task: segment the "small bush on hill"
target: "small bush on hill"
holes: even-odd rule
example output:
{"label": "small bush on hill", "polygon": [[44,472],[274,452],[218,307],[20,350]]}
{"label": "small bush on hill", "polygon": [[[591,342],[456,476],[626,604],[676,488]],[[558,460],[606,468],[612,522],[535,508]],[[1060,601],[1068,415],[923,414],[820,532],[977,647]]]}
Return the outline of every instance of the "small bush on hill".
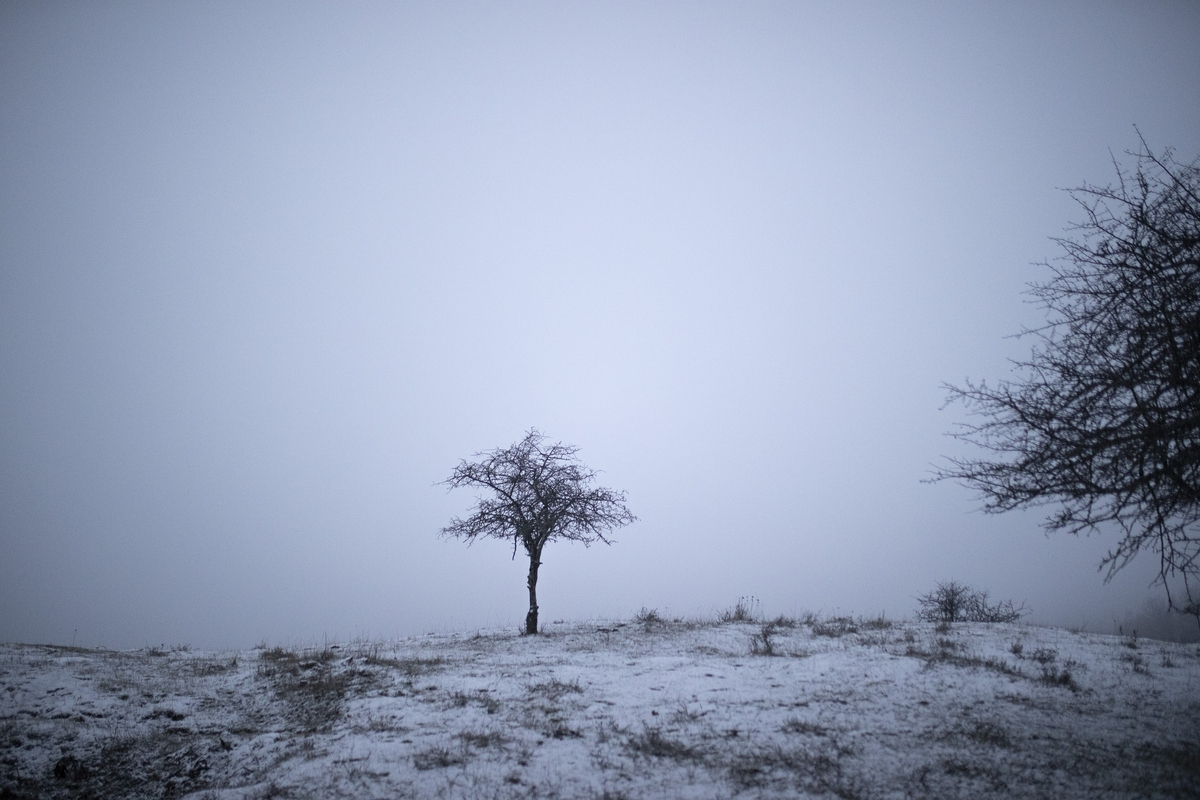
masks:
{"label": "small bush on hill", "polygon": [[961,622],[1016,622],[1028,612],[1024,606],[1016,607],[1012,600],[990,602],[988,592],[951,580],[939,583],[934,591],[917,597],[918,605],[917,618],[923,621],[944,623]]}
{"label": "small bush on hill", "polygon": [[858,627],[853,618],[848,616],[832,617],[814,622],[812,626],[812,631],[815,636],[822,636],[836,638],[849,634],[858,633]]}
{"label": "small bush on hill", "polygon": [[772,639],[780,625],[777,619],[761,624],[760,632],[751,636],[750,644],[752,655],[758,655],[771,656],[776,654],[774,643]]}
{"label": "small bush on hill", "polygon": [[719,623],[742,622],[756,622],[759,616],[758,611],[759,601],[754,596],[745,596],[739,598],[736,605],[731,609],[727,609],[718,613],[717,618]]}
{"label": "small bush on hill", "polygon": [[652,627],[665,623],[666,621],[659,613],[656,609],[649,609],[643,605],[640,611],[636,614],[634,620],[638,623],[643,625],[646,631],[650,631]]}

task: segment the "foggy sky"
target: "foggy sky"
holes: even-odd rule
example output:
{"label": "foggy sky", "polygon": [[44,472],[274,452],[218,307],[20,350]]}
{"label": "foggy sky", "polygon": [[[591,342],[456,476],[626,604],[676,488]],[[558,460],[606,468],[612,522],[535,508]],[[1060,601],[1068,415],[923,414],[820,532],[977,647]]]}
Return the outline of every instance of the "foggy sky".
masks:
{"label": "foggy sky", "polygon": [[443,542],[436,533],[474,497],[438,486],[461,457],[514,442],[531,426],[573,445],[641,519],[609,546],[549,545],[539,587],[544,622],[630,615],[644,605],[671,614],[708,613],[754,595],[769,614],[806,610],[908,616],[916,595],[950,576],[1030,605],[1035,620],[1102,630],[1153,595],[1154,559],[1143,556],[1107,586],[1095,569],[1113,537],[1043,536],[1039,512],[984,516],[967,488],[920,483],[958,445],[944,436],[962,412],[942,409],[944,382],[1003,377],[1031,343],[1006,337],[1041,317],[1022,293],[1078,211],[1062,188],[1112,180],[1112,158],[1138,146],[1135,123],[1155,149],[1173,145],[1185,161],[1200,152],[1200,5],[1193,3],[4,3],[0,16],[0,640],[133,647],[163,643],[221,647],[519,624],[525,612],[524,564],[502,543]]}

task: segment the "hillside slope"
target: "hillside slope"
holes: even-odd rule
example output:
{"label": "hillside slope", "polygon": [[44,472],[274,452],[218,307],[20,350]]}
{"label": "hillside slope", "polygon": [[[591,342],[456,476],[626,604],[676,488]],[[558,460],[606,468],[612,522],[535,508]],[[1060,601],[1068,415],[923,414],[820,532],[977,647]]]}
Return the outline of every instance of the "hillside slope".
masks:
{"label": "hillside slope", "polygon": [[956,797],[1200,797],[1200,647],[1019,625],[895,623],[847,618],[780,620],[764,641],[762,624],[668,621],[651,614],[627,623],[550,624],[542,637],[520,637],[514,633],[436,634],[397,642],[223,653],[151,650],[120,652],[0,644],[0,797],[194,797],[206,800],[273,797],[698,798],[832,796],[847,798]]}

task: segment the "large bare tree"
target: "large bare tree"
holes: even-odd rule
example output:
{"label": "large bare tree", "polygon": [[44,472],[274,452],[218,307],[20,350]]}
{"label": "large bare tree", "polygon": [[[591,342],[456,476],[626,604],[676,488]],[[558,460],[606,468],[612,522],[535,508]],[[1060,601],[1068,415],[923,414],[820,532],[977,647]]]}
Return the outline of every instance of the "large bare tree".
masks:
{"label": "large bare tree", "polygon": [[525,622],[525,634],[538,634],[537,578],[544,546],[557,539],[583,542],[585,546],[597,541],[612,544],[606,533],[637,520],[625,506],[625,492],[593,486],[596,473],[576,459],[577,447],[551,442],[533,428],[520,441],[506,448],[473,454],[479,461],[461,461],[444,484],[451,488],[470,487],[487,490],[487,495],[479,498],[467,519],[454,518],[440,533],[444,537],[464,539],[469,543],[483,537],[512,540],[514,560],[519,548],[523,548],[530,561],[528,576],[529,608]]}
{"label": "large bare tree", "polygon": [[1017,378],[990,386],[985,383],[948,386],[951,401],[961,401],[978,422],[962,425],[954,436],[990,452],[990,457],[950,459],[933,480],[954,479],[979,491],[986,513],[1043,505],[1056,505],[1044,527],[1074,533],[1115,530],[1121,537],[1100,563],[1108,579],[1145,549],[1159,557],[1159,578],[1172,609],[1200,616],[1200,282],[1200,160],[1180,164],[1168,150],[1157,156],[1143,141],[1132,172],[1116,163],[1118,183],[1101,187],[1086,184],[1070,193],[1083,209],[1083,221],[1071,228],[1077,235],[1056,240],[1065,253],[1051,265],[1052,279],[1031,286],[1031,293],[1047,312],[1047,325],[1021,333],[1037,339],[1029,359],[1014,363]]}

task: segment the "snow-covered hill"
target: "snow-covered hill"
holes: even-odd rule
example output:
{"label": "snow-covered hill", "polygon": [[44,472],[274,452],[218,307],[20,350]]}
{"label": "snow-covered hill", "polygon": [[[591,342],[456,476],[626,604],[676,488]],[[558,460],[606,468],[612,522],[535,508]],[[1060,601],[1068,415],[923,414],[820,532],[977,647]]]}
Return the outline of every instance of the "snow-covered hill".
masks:
{"label": "snow-covered hill", "polygon": [[184,650],[119,652],[30,645],[0,645],[0,797],[106,797],[291,798],[364,797],[564,798],[889,797],[1200,797],[1200,647],[1020,625],[898,623],[844,618],[781,620],[766,631],[761,623],[665,620],[652,613],[630,622],[553,624],[537,638],[493,631],[304,649],[264,648],[245,652],[203,653]]}

